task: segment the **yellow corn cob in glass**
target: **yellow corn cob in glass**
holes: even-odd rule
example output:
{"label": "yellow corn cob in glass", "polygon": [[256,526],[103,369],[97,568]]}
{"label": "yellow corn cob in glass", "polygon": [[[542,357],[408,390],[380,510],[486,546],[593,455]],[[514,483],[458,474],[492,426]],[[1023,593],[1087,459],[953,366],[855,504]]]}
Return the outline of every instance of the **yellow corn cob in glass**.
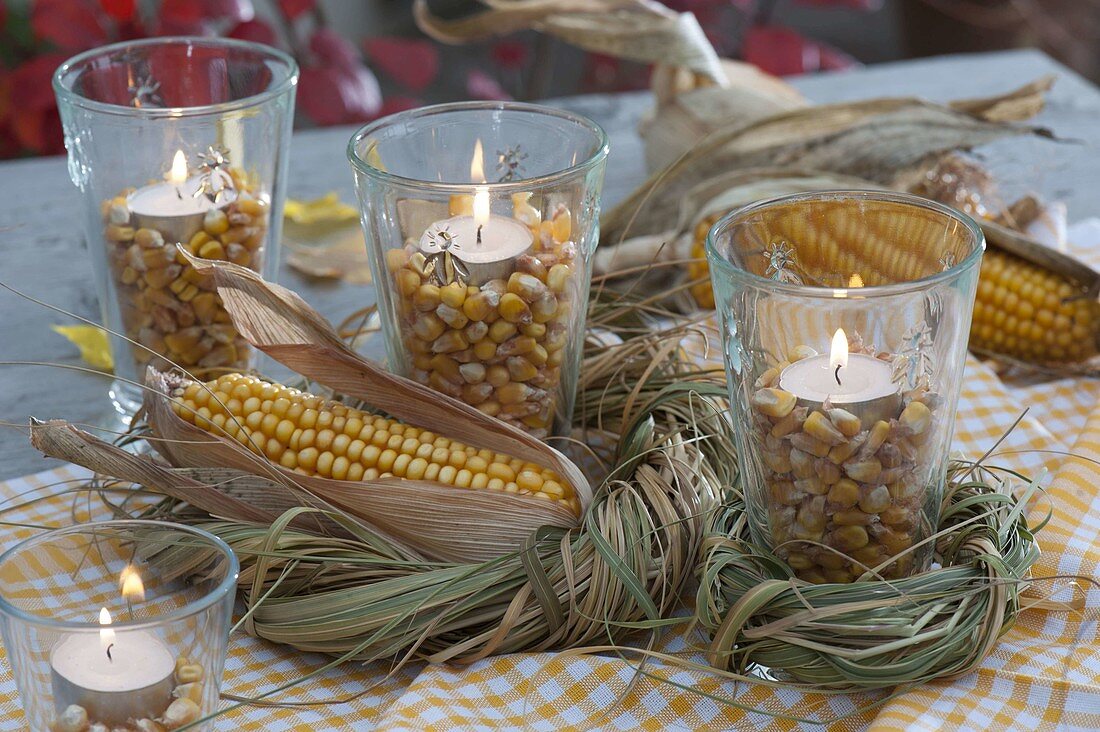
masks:
{"label": "yellow corn cob in glass", "polygon": [[179,417],[212,434],[234,440],[283,467],[305,475],[353,481],[394,477],[439,482],[462,488],[492,490],[531,496],[559,502],[579,514],[580,503],[571,485],[554,472],[529,462],[485,449],[479,449],[394,420],[372,414],[304,392],[239,373],[230,373],[208,382],[189,381],[172,391],[172,409]]}

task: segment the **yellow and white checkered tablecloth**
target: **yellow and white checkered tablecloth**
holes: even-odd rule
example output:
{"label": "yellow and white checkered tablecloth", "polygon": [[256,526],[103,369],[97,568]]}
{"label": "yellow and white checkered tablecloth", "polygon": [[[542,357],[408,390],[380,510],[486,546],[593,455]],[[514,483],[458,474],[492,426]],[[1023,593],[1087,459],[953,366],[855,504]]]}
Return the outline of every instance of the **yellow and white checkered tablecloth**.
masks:
{"label": "yellow and white checkered tablecloth", "polygon": [[[764,709],[784,717],[815,721],[839,730],[1046,729],[1100,729],[1100,588],[1052,579],[1054,599],[1086,598],[1083,613],[1025,612],[977,672],[896,695],[822,696],[729,682],[703,671],[648,663],[646,671],[674,682],[669,684],[641,678],[628,690],[638,658],[543,653],[503,656],[464,667],[414,665],[391,675],[386,665],[346,665],[324,673],[274,698],[297,707],[243,707],[218,718],[214,729],[247,731],[376,729],[393,730],[792,729],[817,727],[743,709]],[[1039,513],[1053,507],[1054,517],[1039,536],[1043,552],[1035,576],[1100,576],[1100,380],[1068,378],[1038,383],[1003,383],[988,366],[970,359],[956,427],[956,449],[971,457],[980,455],[1005,433],[1027,405],[1031,409],[992,461],[1033,475],[1047,467],[1054,475]],[[239,696],[253,696],[322,666],[328,660],[238,634],[232,637],[222,691]],[[70,467],[0,483],[0,507],[25,504],[30,496],[55,495],[66,483],[87,476],[82,469]],[[57,496],[4,515],[6,521],[55,526],[89,518],[86,506],[74,512],[72,496]],[[0,673],[0,731],[25,729],[17,692],[5,657]],[[665,633],[656,648],[701,664],[702,635],[685,635],[682,628]],[[4,548],[32,533],[27,528],[6,531]],[[1100,253],[1081,252],[1100,264]]]}

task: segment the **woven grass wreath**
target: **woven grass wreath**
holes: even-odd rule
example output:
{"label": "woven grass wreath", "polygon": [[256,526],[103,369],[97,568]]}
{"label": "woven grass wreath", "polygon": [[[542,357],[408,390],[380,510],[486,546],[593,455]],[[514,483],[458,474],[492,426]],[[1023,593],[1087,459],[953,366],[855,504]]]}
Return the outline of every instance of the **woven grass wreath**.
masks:
{"label": "woven grass wreath", "polygon": [[959,461],[950,465],[937,533],[925,540],[935,545],[934,568],[903,579],[881,580],[870,567],[861,582],[814,585],[795,580],[792,571],[766,550],[752,544],[742,499],[735,497],[712,514],[703,548],[697,602],[698,622],[712,634],[707,660],[715,667],[744,674],[754,663],[773,670],[781,681],[815,690],[854,691],[913,684],[964,674],[978,666],[1021,611],[1021,596],[1028,586],[1029,570],[1040,554],[1033,530],[1028,527],[1024,509],[1036,489],[1034,483],[1017,499],[1002,488],[1002,479],[1023,476]]}

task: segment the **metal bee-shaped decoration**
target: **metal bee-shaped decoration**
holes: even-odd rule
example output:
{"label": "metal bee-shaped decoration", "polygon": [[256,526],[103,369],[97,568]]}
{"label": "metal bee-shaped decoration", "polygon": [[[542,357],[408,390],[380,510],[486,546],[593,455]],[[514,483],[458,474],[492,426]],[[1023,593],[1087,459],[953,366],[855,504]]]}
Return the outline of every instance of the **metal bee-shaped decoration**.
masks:
{"label": "metal bee-shaped decoration", "polygon": [[521,178],[525,168],[524,163],[528,155],[518,143],[515,147],[510,147],[496,151],[497,163],[498,182],[509,182]]}
{"label": "metal bee-shaped decoration", "polygon": [[436,286],[443,287],[456,282],[465,286],[469,279],[469,272],[464,262],[455,255],[454,251],[461,249],[461,245],[447,227],[428,232],[428,241],[439,249],[426,257],[424,272]]}
{"label": "metal bee-shaped decoration", "polygon": [[794,250],[786,241],[779,240],[771,243],[764,249],[763,254],[767,263],[765,275],[778,282],[798,284],[803,284],[802,280],[794,270],[798,266]]}
{"label": "metal bee-shaped decoration", "polygon": [[164,107],[164,99],[159,95],[160,84],[150,76],[137,76],[128,86],[127,90],[131,97],[131,106],[137,108]]}
{"label": "metal bee-shaped decoration", "polygon": [[218,203],[225,199],[227,191],[232,191],[236,187],[229,171],[228,151],[218,146],[209,146],[206,152],[198,154],[199,164],[198,169],[200,173],[199,188],[194,192],[195,197],[203,196],[213,203]]}
{"label": "metal bee-shaped decoration", "polygon": [[934,369],[932,357],[933,338],[931,329],[926,321],[922,320],[909,328],[904,334],[892,360],[893,380],[906,388],[913,389],[930,384]]}

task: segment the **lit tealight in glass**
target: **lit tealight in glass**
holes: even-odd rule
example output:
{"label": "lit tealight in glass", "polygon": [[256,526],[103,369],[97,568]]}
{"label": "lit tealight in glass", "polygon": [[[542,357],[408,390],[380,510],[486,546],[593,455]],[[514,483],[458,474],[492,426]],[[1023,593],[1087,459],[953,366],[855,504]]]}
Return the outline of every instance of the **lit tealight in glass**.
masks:
{"label": "lit tealight in glass", "polygon": [[[98,618],[100,626],[97,637],[90,632],[72,633],[62,638],[51,650],[50,660],[55,706],[59,712],[74,704],[84,708],[91,719],[105,724],[120,725],[130,720],[156,717],[171,703],[175,665],[174,657],[160,640],[145,630],[115,630],[108,607],[101,607]],[[128,566],[120,576],[123,597],[128,603],[144,597],[144,585],[136,571]]]}
{"label": "lit tealight in glass", "polygon": [[[489,186],[474,185],[471,215],[460,215],[432,223],[424,233],[419,243],[420,252],[436,260],[437,284],[444,285],[457,280],[470,285],[479,286],[493,279],[505,279],[515,270],[516,258],[528,252],[534,240],[527,226],[511,217],[498,216],[491,213],[491,197]],[[479,139],[471,161],[471,180],[474,184],[485,183],[483,153]]]}
{"label": "lit tealight in glass", "polygon": [[868,414],[874,416],[895,414],[900,397],[891,366],[888,362],[866,354],[849,354],[849,345],[844,330],[839,328],[834,332],[829,355],[821,354],[800,360],[787,366],[780,375],[780,388],[791,393],[808,406],[815,408],[827,402],[861,416]]}

